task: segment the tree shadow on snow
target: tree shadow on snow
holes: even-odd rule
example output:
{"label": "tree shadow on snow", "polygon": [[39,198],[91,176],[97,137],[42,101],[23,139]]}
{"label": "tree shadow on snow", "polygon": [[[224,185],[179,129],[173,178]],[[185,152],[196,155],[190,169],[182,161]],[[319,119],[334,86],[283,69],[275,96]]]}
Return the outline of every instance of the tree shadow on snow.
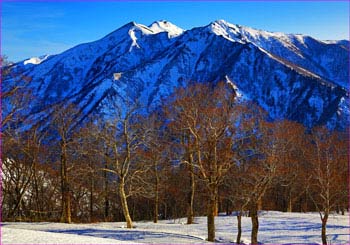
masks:
{"label": "tree shadow on snow", "polygon": [[140,242],[145,241],[164,240],[169,242],[173,239],[177,240],[178,239],[184,239],[189,240],[204,241],[199,238],[186,235],[176,234],[170,233],[154,232],[135,230],[111,230],[89,229],[71,229],[69,230],[47,230],[45,231],[57,233],[72,234],[80,235],[97,237],[102,238],[114,239],[124,241],[138,241]]}

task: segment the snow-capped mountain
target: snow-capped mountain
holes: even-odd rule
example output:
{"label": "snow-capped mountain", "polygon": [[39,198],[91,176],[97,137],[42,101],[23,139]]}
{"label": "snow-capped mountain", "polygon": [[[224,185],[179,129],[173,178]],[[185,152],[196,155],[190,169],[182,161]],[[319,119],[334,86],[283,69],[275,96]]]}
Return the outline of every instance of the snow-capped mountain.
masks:
{"label": "snow-capped mountain", "polygon": [[38,58],[32,58],[16,64],[16,69],[32,79],[28,85],[32,90],[36,99],[32,102],[30,114],[39,115],[42,110],[59,101],[71,101],[77,103],[83,110],[85,114],[106,112],[109,102],[113,100],[128,97],[139,100],[150,105],[157,105],[162,98],[171,94],[175,87],[184,86],[190,81],[218,82],[223,80],[232,83],[242,98],[255,101],[267,111],[273,119],[285,118],[301,122],[307,126],[322,124],[343,128],[349,125],[349,90],[347,86],[349,75],[349,41],[319,41],[309,36],[269,32],[232,24],[220,20],[211,23],[207,26],[184,30],[167,21],[157,21],[148,26],[132,22],[125,25],[97,41],[76,46],[60,54]]}

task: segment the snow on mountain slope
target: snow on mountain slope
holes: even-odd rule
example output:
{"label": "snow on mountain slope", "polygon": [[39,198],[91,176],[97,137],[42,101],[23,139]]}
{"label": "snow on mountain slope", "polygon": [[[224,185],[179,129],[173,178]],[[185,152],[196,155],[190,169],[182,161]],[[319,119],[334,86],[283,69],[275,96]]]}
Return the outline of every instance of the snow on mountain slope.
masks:
{"label": "snow on mountain slope", "polygon": [[91,113],[111,113],[108,108],[111,101],[128,97],[133,100],[138,100],[150,106],[158,105],[160,100],[172,93],[175,87],[184,86],[190,81],[203,81],[216,83],[221,80],[230,80],[242,97],[254,101],[267,110],[272,118],[285,118],[297,121],[311,127],[320,124],[343,128],[349,124],[349,91],[347,81],[349,75],[348,62],[349,49],[342,43],[325,43],[307,36],[267,32],[231,24],[220,19],[205,26],[185,31],[167,21],[157,21],[148,26],[131,22],[125,25],[97,41],[76,46],[58,55],[50,56],[34,65],[18,63],[16,69],[32,79],[28,86],[32,89],[35,99],[28,114],[36,115],[53,104],[62,101],[70,101],[80,105],[85,116]]}
{"label": "snow on mountain slope", "polygon": [[38,57],[33,57],[29,59],[24,61],[23,63],[24,65],[31,64],[37,65],[41,63],[49,57],[49,55],[44,55],[46,56]]}
{"label": "snow on mountain slope", "polygon": [[348,87],[349,68],[349,59],[348,55],[349,47],[349,41],[346,46],[346,41],[328,42],[320,41],[306,35],[296,34],[286,34],[279,32],[270,32],[237,25],[231,24],[223,20],[219,20],[210,24],[209,26],[213,31],[215,33],[231,40],[242,42],[250,42],[272,54],[293,63],[322,77],[327,80],[331,81],[344,87]]}

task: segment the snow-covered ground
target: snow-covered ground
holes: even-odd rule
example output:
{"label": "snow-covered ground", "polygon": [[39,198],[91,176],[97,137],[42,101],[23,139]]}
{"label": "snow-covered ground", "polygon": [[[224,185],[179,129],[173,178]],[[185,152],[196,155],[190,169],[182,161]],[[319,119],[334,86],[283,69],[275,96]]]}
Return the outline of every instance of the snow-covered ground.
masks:
{"label": "snow-covered ground", "polygon": [[[194,225],[185,225],[186,219],[167,220],[163,220],[156,224],[149,221],[139,222],[134,223],[135,229],[128,229],[124,228],[125,223],[119,222],[100,223],[86,224],[65,224],[44,222],[42,223],[21,223],[3,222],[1,228],[1,244],[122,244],[155,243],[167,244],[172,243],[176,244],[185,243],[206,243],[206,217],[197,217]],[[260,226],[258,238],[260,243],[269,244],[321,244],[321,239],[320,235],[321,231],[320,218],[318,213],[286,213],[269,211],[260,213]],[[329,219],[327,230],[329,244],[350,244],[350,235],[349,214],[346,215],[332,214]],[[216,237],[218,242],[223,243],[231,243],[235,241],[237,230],[237,220],[235,216],[222,216],[216,217]],[[250,218],[243,216],[242,221],[243,232],[242,237],[243,242],[247,244],[250,242],[250,231],[251,229]]]}

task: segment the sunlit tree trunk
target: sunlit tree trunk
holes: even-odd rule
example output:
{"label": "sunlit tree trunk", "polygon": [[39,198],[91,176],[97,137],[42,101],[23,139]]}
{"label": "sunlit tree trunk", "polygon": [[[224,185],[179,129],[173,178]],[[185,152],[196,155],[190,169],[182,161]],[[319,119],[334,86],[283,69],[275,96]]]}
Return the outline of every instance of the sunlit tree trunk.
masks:
{"label": "sunlit tree trunk", "polygon": [[191,153],[190,156],[190,163],[191,163],[189,167],[190,167],[190,189],[188,206],[187,219],[187,224],[193,224],[194,214],[194,204],[195,186],[195,177],[194,172],[193,174],[194,168],[192,163],[193,161],[193,157]]}
{"label": "sunlit tree trunk", "polygon": [[119,193],[122,206],[124,217],[126,221],[127,225],[127,228],[131,228],[133,227],[132,220],[130,215],[127,201],[127,197],[125,191],[125,179],[122,175],[120,178],[119,189]]}
{"label": "sunlit tree trunk", "polygon": [[293,200],[291,190],[289,190],[288,199],[287,213],[288,212],[292,212],[292,202]]}

